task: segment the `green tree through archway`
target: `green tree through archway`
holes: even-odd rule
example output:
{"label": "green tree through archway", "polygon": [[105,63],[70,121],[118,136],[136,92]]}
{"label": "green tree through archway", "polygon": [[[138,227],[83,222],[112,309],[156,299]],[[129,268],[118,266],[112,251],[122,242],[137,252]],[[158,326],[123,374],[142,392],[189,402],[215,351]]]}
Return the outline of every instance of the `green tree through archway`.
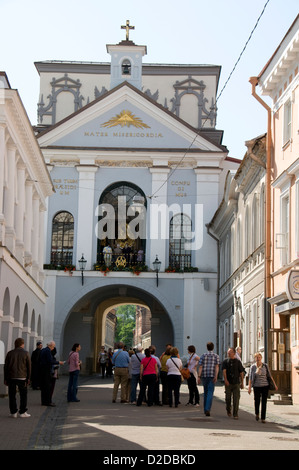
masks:
{"label": "green tree through archway", "polygon": [[117,321],[115,335],[115,342],[117,343],[121,341],[126,345],[127,349],[131,348],[133,345],[133,336],[134,336],[133,332],[135,328],[136,324],[136,305],[125,304],[120,306],[116,310]]}

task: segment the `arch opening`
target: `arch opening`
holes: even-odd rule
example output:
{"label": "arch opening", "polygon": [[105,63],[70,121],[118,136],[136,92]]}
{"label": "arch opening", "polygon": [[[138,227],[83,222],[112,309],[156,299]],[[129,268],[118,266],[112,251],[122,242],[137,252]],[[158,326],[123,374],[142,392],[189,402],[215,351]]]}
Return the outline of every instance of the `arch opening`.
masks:
{"label": "arch opening", "polygon": [[[66,359],[74,343],[78,341],[81,345],[80,357],[83,363],[82,368],[82,373],[91,374],[96,372],[98,356],[102,345],[107,349],[115,349],[116,335],[116,330],[117,318],[117,310],[126,305],[134,306],[136,310],[135,328],[131,330],[132,343],[126,346],[134,348],[139,343],[145,348],[151,344],[155,345],[158,354],[163,352],[167,343],[174,343],[174,331],[171,319],[167,311],[155,297],[148,293],[132,286],[121,285],[97,289],[89,293],[82,298],[72,307],[64,324],[60,343],[62,347],[59,353]],[[127,323],[126,319],[122,320]]]}

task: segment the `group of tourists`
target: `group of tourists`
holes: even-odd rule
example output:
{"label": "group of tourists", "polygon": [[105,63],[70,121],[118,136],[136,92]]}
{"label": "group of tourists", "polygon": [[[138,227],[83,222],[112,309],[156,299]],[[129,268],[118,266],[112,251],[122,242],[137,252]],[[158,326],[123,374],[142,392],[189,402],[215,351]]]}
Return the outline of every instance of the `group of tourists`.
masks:
{"label": "group of tourists", "polygon": [[[198,387],[199,383],[203,386],[204,394],[203,410],[206,416],[210,416],[215,386],[221,366],[225,389],[226,414],[238,420],[240,389],[244,388],[244,382],[245,370],[238,352],[233,348],[228,348],[228,355],[221,365],[219,357],[214,351],[214,346],[213,342],[207,342],[207,352],[200,356],[196,354],[195,345],[188,346],[188,359],[184,366],[177,347],[167,344],[164,352],[159,358],[156,354],[156,348],[152,345],[144,350],[140,345],[134,350],[127,351],[123,343],[119,343],[116,350],[107,354],[103,346],[98,357],[99,365],[106,364],[101,370],[112,376],[112,368],[114,384],[113,389],[112,402],[116,403],[119,386],[121,390],[121,403],[130,403],[137,406],[144,404],[150,407],[154,405],[174,407],[178,407],[180,403],[180,389],[182,382],[187,381],[189,396],[187,406],[199,407],[200,401]],[[31,417],[27,412],[27,388],[31,381],[33,389],[41,389],[41,405],[48,406],[55,406],[52,399],[58,367],[66,361],[56,361],[56,350],[54,341],[49,342],[46,347],[42,349],[42,343],[38,341],[36,349],[30,358],[29,354],[24,348],[24,342],[23,338],[16,338],[15,343],[15,348],[7,353],[4,366],[4,382],[8,387],[10,413],[12,417]],[[255,418],[259,420],[261,407],[261,420],[265,423],[267,401],[270,384],[273,390],[277,388],[267,364],[263,362],[261,353],[256,353],[255,362],[250,368],[248,386],[248,393],[254,392]],[[67,402],[80,402],[77,396],[78,384],[78,378],[81,366],[79,355],[81,348],[80,343],[75,343],[71,350],[67,361],[69,373],[67,396]],[[18,408],[17,401],[17,390],[21,401]],[[162,392],[160,401],[160,382],[162,386]],[[111,372],[106,366],[111,366]]]}
{"label": "group of tourists", "polygon": [[[4,366],[4,383],[8,386],[9,406],[11,417],[15,418],[19,417],[28,419],[31,415],[27,411],[27,393],[29,384],[31,384],[33,390],[40,390],[41,394],[41,405],[44,406],[54,407],[53,396],[56,381],[58,377],[58,370],[60,365],[64,365],[66,361],[58,361],[56,358],[57,350],[54,341],[49,341],[44,349],[41,341],[37,341],[36,348],[32,353],[31,357],[24,347],[25,343],[23,338],[17,338],[15,341],[15,348],[7,353]],[[77,402],[81,401],[77,398],[78,378],[81,366],[81,362],[79,358],[79,352],[81,349],[80,343],[75,343],[70,352],[67,362],[68,366],[69,376],[67,395],[67,402]],[[18,408],[17,399],[17,391],[19,394],[20,403]]]}
{"label": "group of tourists", "polygon": [[[244,387],[245,370],[238,352],[233,348],[228,348],[227,357],[221,364],[219,357],[214,351],[214,346],[213,342],[207,342],[207,352],[200,356],[196,354],[196,348],[192,345],[188,346],[188,362],[183,366],[178,349],[169,344],[166,345],[166,349],[160,357],[156,356],[155,346],[150,346],[143,351],[141,345],[134,350],[126,351],[124,344],[120,342],[112,357],[112,362],[114,369],[114,382],[112,402],[116,403],[119,386],[121,390],[121,397],[120,402],[140,406],[144,403],[148,406],[157,405],[161,406],[165,405],[178,407],[180,403],[180,386],[186,379],[190,396],[185,406],[199,407],[200,399],[198,388],[199,383],[203,386],[204,394],[203,410],[206,416],[210,416],[215,388],[221,366],[224,381],[226,410],[228,416],[238,420],[240,392]],[[273,380],[275,391],[277,389],[270,372],[268,365],[262,362],[262,355],[258,352],[255,356],[255,363],[251,366],[249,374],[248,393],[254,390],[254,403],[256,420],[258,420],[261,407],[261,420],[265,423],[266,415],[266,408],[269,389],[269,381]],[[160,402],[160,382],[162,386],[162,399]],[[137,397],[137,388],[139,384],[139,392]]]}

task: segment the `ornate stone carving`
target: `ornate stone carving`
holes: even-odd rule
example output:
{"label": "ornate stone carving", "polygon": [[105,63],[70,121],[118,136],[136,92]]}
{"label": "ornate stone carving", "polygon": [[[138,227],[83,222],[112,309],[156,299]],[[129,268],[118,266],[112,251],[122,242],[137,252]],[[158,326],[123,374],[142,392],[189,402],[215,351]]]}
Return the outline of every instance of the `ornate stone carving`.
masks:
{"label": "ornate stone carving", "polygon": [[80,93],[81,84],[79,80],[75,80],[68,77],[68,74],[66,74],[62,77],[57,79],[53,78],[51,83],[52,89],[51,94],[47,97],[49,101],[47,105],[45,105],[42,94],[39,104],[38,102],[38,122],[42,124],[44,116],[51,116],[52,125],[56,123],[56,111],[57,99],[58,95],[62,92],[69,92],[73,94],[74,98],[74,111],[76,111],[82,107],[84,98]]}
{"label": "ornate stone carving", "polygon": [[208,99],[204,97],[204,91],[206,86],[202,80],[199,82],[190,76],[188,78],[180,82],[178,80],[173,86],[175,90],[175,96],[170,100],[172,103],[172,107],[171,111],[179,117],[180,111],[181,101],[182,97],[186,94],[192,94],[196,96],[198,101],[198,129],[203,128],[206,120],[209,120],[211,127],[215,127],[216,122],[217,110],[216,106],[212,97],[210,109],[209,111],[206,107],[207,102],[208,104]]}

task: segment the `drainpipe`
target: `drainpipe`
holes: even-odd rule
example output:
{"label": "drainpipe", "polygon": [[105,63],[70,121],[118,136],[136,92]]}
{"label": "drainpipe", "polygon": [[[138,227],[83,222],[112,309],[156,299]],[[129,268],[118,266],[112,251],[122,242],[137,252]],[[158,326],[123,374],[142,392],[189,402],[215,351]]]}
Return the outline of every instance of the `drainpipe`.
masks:
{"label": "drainpipe", "polygon": [[[252,86],[252,96],[266,109],[268,118],[267,123],[266,159],[266,189],[265,193],[266,197],[265,216],[265,281],[264,279],[265,287],[265,329],[266,331],[273,326],[272,318],[268,315],[268,311],[271,312],[268,300],[272,295],[271,290],[271,158],[272,146],[271,123],[272,116],[271,113],[271,108],[256,94],[256,87],[258,84],[258,77],[251,77],[249,80]],[[268,353],[268,344],[265,344],[265,352]],[[267,340],[267,335],[265,335],[265,339]]]}

